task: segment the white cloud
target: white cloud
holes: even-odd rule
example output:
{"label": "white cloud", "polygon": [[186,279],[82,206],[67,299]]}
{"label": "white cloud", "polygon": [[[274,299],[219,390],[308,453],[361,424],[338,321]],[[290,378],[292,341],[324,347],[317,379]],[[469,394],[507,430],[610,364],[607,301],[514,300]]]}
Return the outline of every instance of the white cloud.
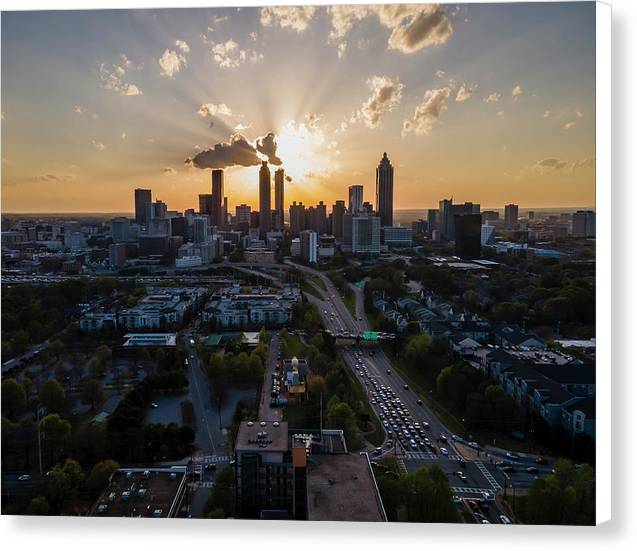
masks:
{"label": "white cloud", "polygon": [[564,124],[563,127],[564,130],[568,130],[575,126],[576,124],[576,122],[575,121],[571,121]]}
{"label": "white cloud", "polygon": [[388,48],[405,53],[413,53],[429,46],[444,44],[452,34],[453,30],[445,8],[437,4],[393,4],[391,5],[337,5],[328,7],[327,11],[331,21],[331,28],[328,39],[329,43],[336,45],[340,55],[344,52],[349,34],[354,24],[370,16],[376,16],[381,24],[391,30],[388,42]]}
{"label": "white cloud", "polygon": [[517,97],[523,94],[523,91],[521,86],[520,85],[516,85],[512,90],[511,94],[514,99],[517,99]]}
{"label": "white cloud", "polygon": [[571,170],[575,171],[576,170],[583,168],[590,168],[595,166],[596,161],[595,157],[590,157],[592,158],[588,158],[577,161],[574,161],[571,166]]}
{"label": "white cloud", "polygon": [[418,135],[426,135],[430,133],[433,127],[447,107],[446,103],[451,93],[451,89],[447,87],[437,89],[427,90],[424,95],[423,100],[416,108],[412,120],[404,120],[402,134],[404,136],[412,132]]}
{"label": "white cloud", "polygon": [[498,111],[497,113],[497,117],[498,116],[500,117],[504,115],[504,111]]}
{"label": "white cloud", "polygon": [[221,115],[224,116],[232,116],[233,114],[230,108],[224,103],[218,104],[208,103],[206,104],[202,104],[197,112],[199,116],[204,117],[212,117]]}
{"label": "white cloud", "polygon": [[501,98],[501,94],[497,92],[494,92],[489,95],[483,99],[484,102],[491,103],[499,102],[500,98]]}
{"label": "white cloud", "polygon": [[83,112],[83,108],[80,106],[79,105],[75,105],[73,109],[74,111],[74,113],[79,114],[81,115]]}
{"label": "white cloud", "polygon": [[162,70],[161,75],[172,79],[176,73],[180,72],[181,68],[187,66],[187,62],[185,54],[189,52],[190,48],[186,42],[178,39],[175,44],[179,51],[172,50],[167,48],[159,59],[158,62]]}
{"label": "white cloud", "polygon": [[445,75],[446,74],[444,70],[438,69],[436,72],[436,76],[439,78],[443,78]]}
{"label": "white cloud", "polygon": [[129,70],[141,70],[141,65],[136,66],[123,53],[120,57],[121,61],[120,65],[112,64],[109,68],[105,63],[101,63],[98,71],[101,82],[104,89],[111,90],[121,95],[128,96],[133,96],[142,95],[142,91],[134,84],[125,81],[124,78]]}
{"label": "white cloud", "polygon": [[214,60],[221,68],[235,68],[246,62],[257,63],[263,59],[263,55],[252,49],[241,49],[234,40],[230,39],[225,42],[217,43],[213,43],[211,51]]}
{"label": "white cloud", "polygon": [[313,6],[280,6],[276,7],[265,7],[261,8],[261,16],[260,20],[262,25],[267,27],[279,25],[282,28],[289,28],[299,33],[304,32],[308,27],[316,12],[317,8]]}
{"label": "white cloud", "polygon": [[122,132],[121,134],[121,138],[122,140],[126,140],[127,136],[126,132]]}
{"label": "white cloud", "polygon": [[234,128],[235,131],[237,132],[244,131],[250,128],[251,128],[252,125],[250,124],[246,125],[242,123],[238,123]]}
{"label": "white cloud", "polygon": [[578,118],[582,118],[583,117],[583,113],[579,110],[576,110],[575,113]]}
{"label": "white cloud", "polygon": [[548,110],[545,110],[543,116],[543,118],[548,118],[552,115],[552,111]]}
{"label": "white cloud", "polygon": [[351,123],[362,121],[369,128],[377,128],[380,124],[381,119],[384,113],[390,112],[397,108],[400,103],[404,86],[400,81],[398,77],[394,79],[386,76],[374,76],[367,80],[367,85],[371,92],[370,97],[366,100],[358,111],[353,114],[350,120]]}
{"label": "white cloud", "polygon": [[175,44],[181,51],[185,53],[189,53],[190,51],[190,47],[185,41],[177,39],[179,40],[176,40]]}
{"label": "white cloud", "polygon": [[463,102],[470,98],[473,93],[477,87],[477,85],[469,86],[464,83],[462,83],[457,92],[455,99],[456,102]]}
{"label": "white cloud", "polygon": [[544,173],[550,170],[557,171],[564,169],[568,166],[568,162],[555,158],[547,158],[536,162],[533,168],[540,173]]}
{"label": "white cloud", "polygon": [[95,141],[97,140],[92,140],[92,144],[94,148],[98,151],[103,151],[106,147],[103,143],[99,142]]}

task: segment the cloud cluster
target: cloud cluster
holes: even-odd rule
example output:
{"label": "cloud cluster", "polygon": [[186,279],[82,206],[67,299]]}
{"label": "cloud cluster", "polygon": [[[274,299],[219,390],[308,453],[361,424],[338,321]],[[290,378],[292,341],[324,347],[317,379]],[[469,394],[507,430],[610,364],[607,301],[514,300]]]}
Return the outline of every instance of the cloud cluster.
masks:
{"label": "cloud cluster", "polygon": [[488,97],[483,98],[483,101],[487,103],[495,103],[500,101],[501,95],[501,94],[497,92],[494,92],[487,96]]}
{"label": "cloud cluster", "polygon": [[313,6],[279,6],[277,7],[265,7],[261,8],[261,18],[260,16],[261,25],[268,27],[279,25],[282,28],[289,28],[299,33],[305,31],[308,27],[310,22],[316,12],[317,8]]}
{"label": "cloud cluster", "polygon": [[476,85],[472,86],[462,83],[458,89],[456,94],[455,101],[458,102],[463,102],[469,99],[478,86]]}
{"label": "cloud cluster", "polygon": [[594,167],[596,161],[595,157],[592,157],[570,162],[554,158],[548,158],[540,160],[533,166],[534,170],[542,174],[552,171],[562,171],[567,170],[571,172],[581,169]]}
{"label": "cloud cluster", "polygon": [[330,43],[335,44],[340,58],[347,47],[347,38],[354,24],[370,16],[376,16],[381,24],[391,30],[387,48],[410,54],[433,45],[445,44],[452,34],[453,29],[446,10],[443,6],[436,4],[391,4],[389,5],[339,5],[328,7],[327,11],[331,21],[331,28],[328,39]]}
{"label": "cloud cluster", "polygon": [[247,167],[259,165],[262,159],[259,154],[267,158],[268,162],[275,165],[281,165],[282,161],[277,155],[277,143],[275,134],[270,132],[261,138],[258,138],[254,144],[250,143],[245,137],[239,134],[233,134],[228,142],[221,142],[216,144],[211,148],[200,152],[191,158],[185,159],[185,164],[202,169],[216,169],[237,166]]}
{"label": "cloud cluster", "polygon": [[95,141],[97,140],[92,140],[92,144],[94,148],[98,151],[102,151],[107,148],[106,147],[103,143],[99,142]]}
{"label": "cloud cluster", "polygon": [[161,75],[169,78],[173,78],[175,74],[179,72],[181,68],[187,66],[186,54],[190,52],[190,47],[184,40],[176,40],[175,44],[178,50],[179,51],[172,50],[167,48],[159,59],[158,62],[161,68]]}
{"label": "cloud cluster", "polygon": [[523,94],[523,90],[521,86],[520,85],[516,85],[512,90],[511,94],[514,99],[518,99],[516,98]]}
{"label": "cloud cluster", "polygon": [[240,48],[238,43],[231,39],[224,42],[216,43],[212,43],[211,53],[215,62],[222,68],[235,68],[246,62],[256,63],[262,60],[264,56],[253,49],[244,49]]}
{"label": "cloud cluster", "polygon": [[134,84],[127,82],[124,78],[130,70],[141,70],[141,65],[135,66],[123,53],[120,57],[120,63],[108,66],[104,63],[100,64],[98,72],[101,83],[103,88],[114,91],[121,95],[128,96],[133,96],[142,95],[142,91]]}
{"label": "cloud cluster", "polygon": [[412,132],[417,135],[426,135],[430,133],[433,127],[440,117],[443,111],[447,109],[447,101],[452,91],[450,87],[442,87],[442,88],[427,90],[424,95],[423,100],[416,108],[412,119],[404,121],[402,135],[404,136]]}
{"label": "cloud cluster", "polygon": [[367,85],[371,92],[370,96],[363,104],[360,109],[353,114],[350,120],[351,124],[361,121],[369,128],[373,129],[379,126],[384,113],[390,112],[397,108],[402,98],[404,86],[397,77],[393,79],[386,76],[374,76],[367,80]]}
{"label": "cloud cluster", "polygon": [[163,174],[166,176],[172,176],[177,174],[177,170],[171,167],[167,167],[163,168]]}
{"label": "cloud cluster", "polygon": [[202,104],[197,112],[198,115],[205,118],[210,118],[216,116],[232,116],[232,111],[225,103],[217,104],[209,103],[205,103],[207,104]]}
{"label": "cloud cluster", "polygon": [[563,127],[564,130],[568,130],[576,125],[576,122],[574,121],[569,121],[564,124]]}

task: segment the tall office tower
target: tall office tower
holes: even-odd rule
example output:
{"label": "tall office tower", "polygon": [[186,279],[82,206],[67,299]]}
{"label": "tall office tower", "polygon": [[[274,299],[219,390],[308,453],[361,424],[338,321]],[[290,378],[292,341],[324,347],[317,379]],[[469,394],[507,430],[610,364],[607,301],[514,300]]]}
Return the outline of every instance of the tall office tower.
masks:
{"label": "tall office tower", "polygon": [[350,212],[346,212],[343,216],[343,232],[342,243],[346,248],[351,247],[352,243],[352,236],[353,218],[357,215],[355,215]]}
{"label": "tall office tower", "polygon": [[318,258],[318,234],[313,230],[305,230],[300,233],[300,242],[301,256],[307,263],[316,263]]}
{"label": "tall office tower", "polygon": [[572,237],[595,237],[596,231],[596,216],[594,211],[589,211],[579,210],[572,214]]}
{"label": "tall office tower", "polygon": [[499,220],[499,212],[495,211],[488,210],[481,213],[482,221],[484,223],[488,221],[495,221]]}
{"label": "tall office tower", "polygon": [[373,255],[380,254],[380,238],[381,220],[379,216],[364,215],[362,216],[352,216],[352,253],[357,254]]}
{"label": "tall office tower", "polygon": [[462,258],[479,258],[481,245],[481,218],[480,214],[472,214],[468,213],[454,216],[455,232],[455,245],[456,255]]}
{"label": "tall office tower", "polygon": [[109,265],[113,268],[120,268],[124,266],[126,262],[126,243],[113,243],[109,245]]}
{"label": "tall office tower", "polygon": [[199,194],[199,214],[206,215],[212,215],[213,194]]}
{"label": "tall office tower", "polygon": [[227,225],[228,221],[228,198],[227,196],[223,198],[222,227]]}
{"label": "tall office tower", "polygon": [[327,222],[327,208],[323,201],[320,201],[318,205],[315,207],[316,225],[316,230],[319,235],[326,234],[328,225]]}
{"label": "tall office tower", "polygon": [[153,207],[153,218],[167,218],[167,205],[162,201],[158,199],[156,202],[152,203]]}
{"label": "tall office tower", "polygon": [[381,226],[393,226],[393,167],[385,152],[383,156],[376,170],[376,209],[381,221]]}
{"label": "tall office tower", "polygon": [[279,226],[274,229],[278,230],[282,230],[284,225],[284,190],[285,174],[283,169],[281,167],[275,171],[274,179],[275,185],[275,202],[274,209],[278,216]]}
{"label": "tall office tower", "polygon": [[316,210],[314,206],[308,206],[305,212],[305,229],[313,230],[318,232],[318,227],[317,214]]}
{"label": "tall office tower", "polygon": [[363,200],[363,185],[353,185],[348,187],[349,201],[348,209],[350,213],[356,213],[362,210]]}
{"label": "tall office tower", "polygon": [[203,215],[201,216],[195,216],[193,219],[193,243],[204,243],[208,241],[209,233],[209,220],[208,216]]}
{"label": "tall office tower", "polygon": [[224,171],[221,169],[212,170],[212,196],[211,225],[221,227],[224,225],[223,214],[224,182]]}
{"label": "tall office tower", "polygon": [[265,238],[266,234],[272,229],[271,224],[272,219],[271,214],[271,176],[267,161],[263,161],[259,173],[259,214],[260,218],[259,223],[259,228],[261,237]]}
{"label": "tall office tower", "polygon": [[147,221],[146,216],[146,204],[152,202],[152,191],[148,189],[138,189],[140,188],[134,190],[135,206],[135,218],[136,224],[141,225],[145,225]]}
{"label": "tall office tower", "polygon": [[251,211],[250,216],[250,228],[258,228],[260,223],[260,213],[257,211]]}
{"label": "tall office tower", "polygon": [[336,239],[336,240],[341,241],[343,240],[343,217],[346,211],[345,204],[344,200],[337,200],[333,206],[331,215],[332,217],[332,233]]}
{"label": "tall office tower", "polygon": [[516,229],[518,226],[518,205],[514,204],[505,205],[505,211],[504,215],[505,227],[507,229]]}
{"label": "tall office tower", "polygon": [[374,213],[374,209],[372,203],[370,202],[365,201],[362,206],[361,212],[364,213],[368,214],[372,214]]}
{"label": "tall office tower", "polygon": [[528,211],[527,217],[529,221],[532,220],[534,220],[535,216],[535,212],[533,211]]}
{"label": "tall office tower", "polygon": [[130,225],[130,220],[125,217],[118,217],[111,220],[111,236],[114,243],[119,243],[127,241],[129,239]]}
{"label": "tall office tower", "polygon": [[306,216],[305,207],[302,202],[298,204],[294,201],[289,207],[290,227],[290,231],[293,236],[298,236],[306,227]]}
{"label": "tall office tower", "polygon": [[427,214],[427,229],[430,234],[433,230],[438,228],[438,215],[439,211],[436,209],[428,209]]}
{"label": "tall office tower", "polygon": [[188,228],[187,219],[182,216],[177,216],[170,219],[170,226],[171,230],[170,235],[173,236],[181,236],[185,242],[188,236]]}
{"label": "tall office tower", "polygon": [[249,224],[251,215],[251,206],[244,204],[235,206],[236,219],[236,223],[245,223]]}
{"label": "tall office tower", "polygon": [[454,234],[453,207],[453,198],[448,200],[446,199],[439,201],[439,228],[441,236],[446,239],[452,239]]}

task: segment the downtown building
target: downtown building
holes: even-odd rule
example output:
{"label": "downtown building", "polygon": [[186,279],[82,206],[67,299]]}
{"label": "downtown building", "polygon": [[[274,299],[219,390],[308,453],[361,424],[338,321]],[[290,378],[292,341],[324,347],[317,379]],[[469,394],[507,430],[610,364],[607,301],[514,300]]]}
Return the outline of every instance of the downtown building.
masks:
{"label": "downtown building", "polygon": [[376,207],[377,213],[380,218],[381,227],[388,227],[393,226],[393,209],[394,169],[386,153],[383,153],[383,156],[376,170]]}
{"label": "downtown building", "polygon": [[267,161],[263,161],[259,171],[259,233],[261,238],[265,238],[266,234],[272,230],[271,197],[271,175]]}

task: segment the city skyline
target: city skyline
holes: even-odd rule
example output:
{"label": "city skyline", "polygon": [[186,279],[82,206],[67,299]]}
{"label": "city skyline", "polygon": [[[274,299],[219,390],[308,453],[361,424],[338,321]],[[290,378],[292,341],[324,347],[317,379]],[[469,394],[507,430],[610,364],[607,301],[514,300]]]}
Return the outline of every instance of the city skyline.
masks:
{"label": "city skyline", "polygon": [[[2,197],[4,213],[96,213],[131,212],[130,195],[135,188],[148,188],[174,209],[196,208],[196,196],[210,192],[210,168],[225,168],[229,210],[244,202],[257,209],[260,161],[269,160],[271,172],[282,167],[291,180],[285,182],[285,212],[293,201],[309,204],[346,200],[349,185],[363,184],[365,201],[375,202],[375,171],[384,150],[394,165],[394,210],[434,208],[442,196],[494,207],[516,202],[521,208],[582,207],[595,205],[594,116],[594,3],[559,4],[366,6],[70,12],[4,13],[2,25],[3,74],[2,107]],[[102,35],[105,19],[115,31]],[[92,44],[96,36],[104,40],[98,48]],[[24,35],[35,37],[22,47]]]}

